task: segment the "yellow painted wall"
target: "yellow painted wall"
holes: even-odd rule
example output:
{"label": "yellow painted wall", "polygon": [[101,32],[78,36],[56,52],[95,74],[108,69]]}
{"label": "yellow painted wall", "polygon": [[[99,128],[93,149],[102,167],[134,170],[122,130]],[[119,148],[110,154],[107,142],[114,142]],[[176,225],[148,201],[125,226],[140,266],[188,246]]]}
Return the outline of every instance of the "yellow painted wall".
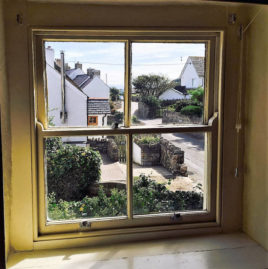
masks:
{"label": "yellow painted wall", "polygon": [[[9,105],[10,112],[5,118],[11,124],[7,141],[11,146],[11,160],[7,161],[12,173],[7,175],[11,185],[6,201],[11,200],[11,209],[9,226],[10,232],[10,246],[16,251],[33,249],[33,232],[36,227],[33,225],[32,188],[33,176],[32,172],[31,137],[31,94],[32,90],[29,78],[31,70],[28,60],[30,47],[27,36],[30,25],[62,27],[62,26],[79,27],[166,27],[205,29],[226,29],[225,35],[224,74],[224,126],[223,130],[222,175],[222,227],[224,232],[237,231],[242,228],[242,177],[234,178],[235,164],[235,155],[233,151],[236,147],[234,107],[236,107],[237,94],[240,41],[237,34],[239,25],[228,25],[228,14],[234,12],[239,14],[238,21],[242,23],[245,19],[243,9],[237,6],[213,4],[170,4],[165,6],[143,5],[125,5],[51,4],[42,4],[34,2],[20,1],[6,1],[5,9],[6,51],[8,87]],[[16,20],[17,14],[21,14],[23,19],[22,24],[18,24]]]}
{"label": "yellow painted wall", "polygon": [[[252,24],[251,24],[246,32],[245,63],[245,85],[246,92],[245,115],[245,164],[244,187],[244,203],[243,230],[268,250],[268,6],[262,6],[261,11]],[[260,6],[251,10],[251,19],[260,10]]]}
{"label": "yellow painted wall", "polygon": [[1,119],[3,155],[3,166],[4,188],[4,192],[5,206],[4,205],[5,212],[5,226],[6,234],[5,232],[6,244],[6,255],[8,255],[10,244],[9,232],[10,218],[10,190],[11,168],[11,163],[10,140],[10,129],[9,104],[9,100],[8,96],[6,75],[5,54],[5,38],[4,17],[3,2],[4,1],[0,0],[0,93],[1,115]]}

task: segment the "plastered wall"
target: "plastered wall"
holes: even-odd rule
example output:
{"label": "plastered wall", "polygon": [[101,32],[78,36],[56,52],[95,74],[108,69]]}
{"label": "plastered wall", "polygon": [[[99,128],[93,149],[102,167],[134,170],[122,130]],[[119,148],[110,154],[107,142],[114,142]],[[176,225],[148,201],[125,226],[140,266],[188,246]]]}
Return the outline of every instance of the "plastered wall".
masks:
{"label": "plastered wall", "polygon": [[250,17],[254,18],[257,13],[258,15],[246,32],[245,37],[245,75],[244,77],[246,94],[245,103],[245,150],[244,201],[243,230],[268,250],[268,132],[268,111],[267,107],[268,103],[268,15],[268,7],[256,7],[251,9]]}
{"label": "plastered wall", "polygon": [[[169,27],[199,29],[225,29],[224,73],[224,93],[223,97],[224,115],[222,166],[222,185],[223,194],[221,198],[221,204],[222,210],[221,221],[223,232],[238,231],[242,226],[242,177],[234,178],[235,164],[235,156],[232,152],[235,148],[235,123],[234,110],[237,98],[237,72],[239,65],[239,56],[240,42],[237,35],[238,25],[228,25],[228,13],[235,12],[239,13],[238,21],[244,21],[243,9],[231,6],[218,5],[190,4],[161,6],[147,5],[140,6],[136,5],[98,5],[44,4],[22,1],[7,1],[5,7],[6,51],[10,116],[6,115],[6,119],[10,121],[9,140],[11,147],[11,159],[9,163],[12,172],[8,176],[11,183],[8,197],[11,201],[10,221],[9,225],[10,235],[10,246],[16,251],[33,249],[33,235],[36,228],[33,223],[32,192],[32,182],[35,176],[31,168],[34,163],[31,154],[32,139],[31,134],[31,126],[33,119],[31,112],[32,94],[33,90],[30,81],[31,67],[29,61],[30,44],[28,38],[29,26],[78,27]],[[22,19],[21,23],[16,22],[18,13]]]}

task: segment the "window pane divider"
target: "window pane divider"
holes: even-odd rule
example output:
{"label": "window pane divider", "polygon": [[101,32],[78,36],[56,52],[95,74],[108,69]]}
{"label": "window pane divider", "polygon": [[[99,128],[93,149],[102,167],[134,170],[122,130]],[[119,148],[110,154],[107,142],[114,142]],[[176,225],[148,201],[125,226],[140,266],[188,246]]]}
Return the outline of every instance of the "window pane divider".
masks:
{"label": "window pane divider", "polygon": [[44,130],[43,128],[39,134],[44,137],[59,136],[75,136],[106,135],[110,135],[123,134],[127,135],[134,134],[159,133],[170,133],[205,132],[212,132],[212,125],[200,125],[198,126],[191,126],[185,127],[187,126],[165,127],[154,127],[150,128],[150,127],[143,128],[139,127],[123,128],[114,129],[104,128],[103,129],[97,128],[92,129],[78,128],[70,129],[72,128],[65,129],[61,128],[57,129],[50,129]]}

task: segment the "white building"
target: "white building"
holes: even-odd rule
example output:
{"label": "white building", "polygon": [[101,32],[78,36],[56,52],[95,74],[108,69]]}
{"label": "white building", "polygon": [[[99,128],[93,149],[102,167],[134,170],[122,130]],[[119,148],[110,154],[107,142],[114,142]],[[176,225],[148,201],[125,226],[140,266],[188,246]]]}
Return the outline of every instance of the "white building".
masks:
{"label": "white building", "polygon": [[159,98],[161,100],[177,100],[186,99],[190,99],[190,95],[186,95],[175,89],[169,89],[167,90],[160,95]]}
{"label": "white building", "polygon": [[[55,62],[54,51],[52,48],[48,47],[46,50],[46,67],[48,103],[48,116],[53,125],[60,127],[83,127],[92,126],[94,127],[107,126],[107,115],[110,114],[110,108],[109,101],[110,89],[99,77],[99,70],[89,69],[91,74],[85,74],[82,70],[82,65],[78,63],[74,69],[68,70],[66,71],[64,81],[65,81],[64,92],[65,103],[62,106],[62,75],[60,66],[58,65],[60,61]],[[85,142],[87,137],[79,137],[73,138],[66,138],[65,141],[78,141]],[[62,111],[65,111],[65,119],[62,118]]]}
{"label": "white building", "polygon": [[204,87],[204,65],[205,57],[189,56],[182,70],[179,78],[181,82],[181,86],[186,86],[186,88],[193,88]]}

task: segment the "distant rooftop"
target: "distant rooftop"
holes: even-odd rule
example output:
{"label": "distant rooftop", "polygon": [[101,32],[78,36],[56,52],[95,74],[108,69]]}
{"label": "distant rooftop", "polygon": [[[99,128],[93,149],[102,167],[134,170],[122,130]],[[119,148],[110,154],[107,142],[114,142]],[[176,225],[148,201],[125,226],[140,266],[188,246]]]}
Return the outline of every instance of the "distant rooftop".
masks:
{"label": "distant rooftop", "polygon": [[96,115],[105,114],[109,114],[111,113],[109,101],[108,99],[100,98],[88,98],[88,115]]}

